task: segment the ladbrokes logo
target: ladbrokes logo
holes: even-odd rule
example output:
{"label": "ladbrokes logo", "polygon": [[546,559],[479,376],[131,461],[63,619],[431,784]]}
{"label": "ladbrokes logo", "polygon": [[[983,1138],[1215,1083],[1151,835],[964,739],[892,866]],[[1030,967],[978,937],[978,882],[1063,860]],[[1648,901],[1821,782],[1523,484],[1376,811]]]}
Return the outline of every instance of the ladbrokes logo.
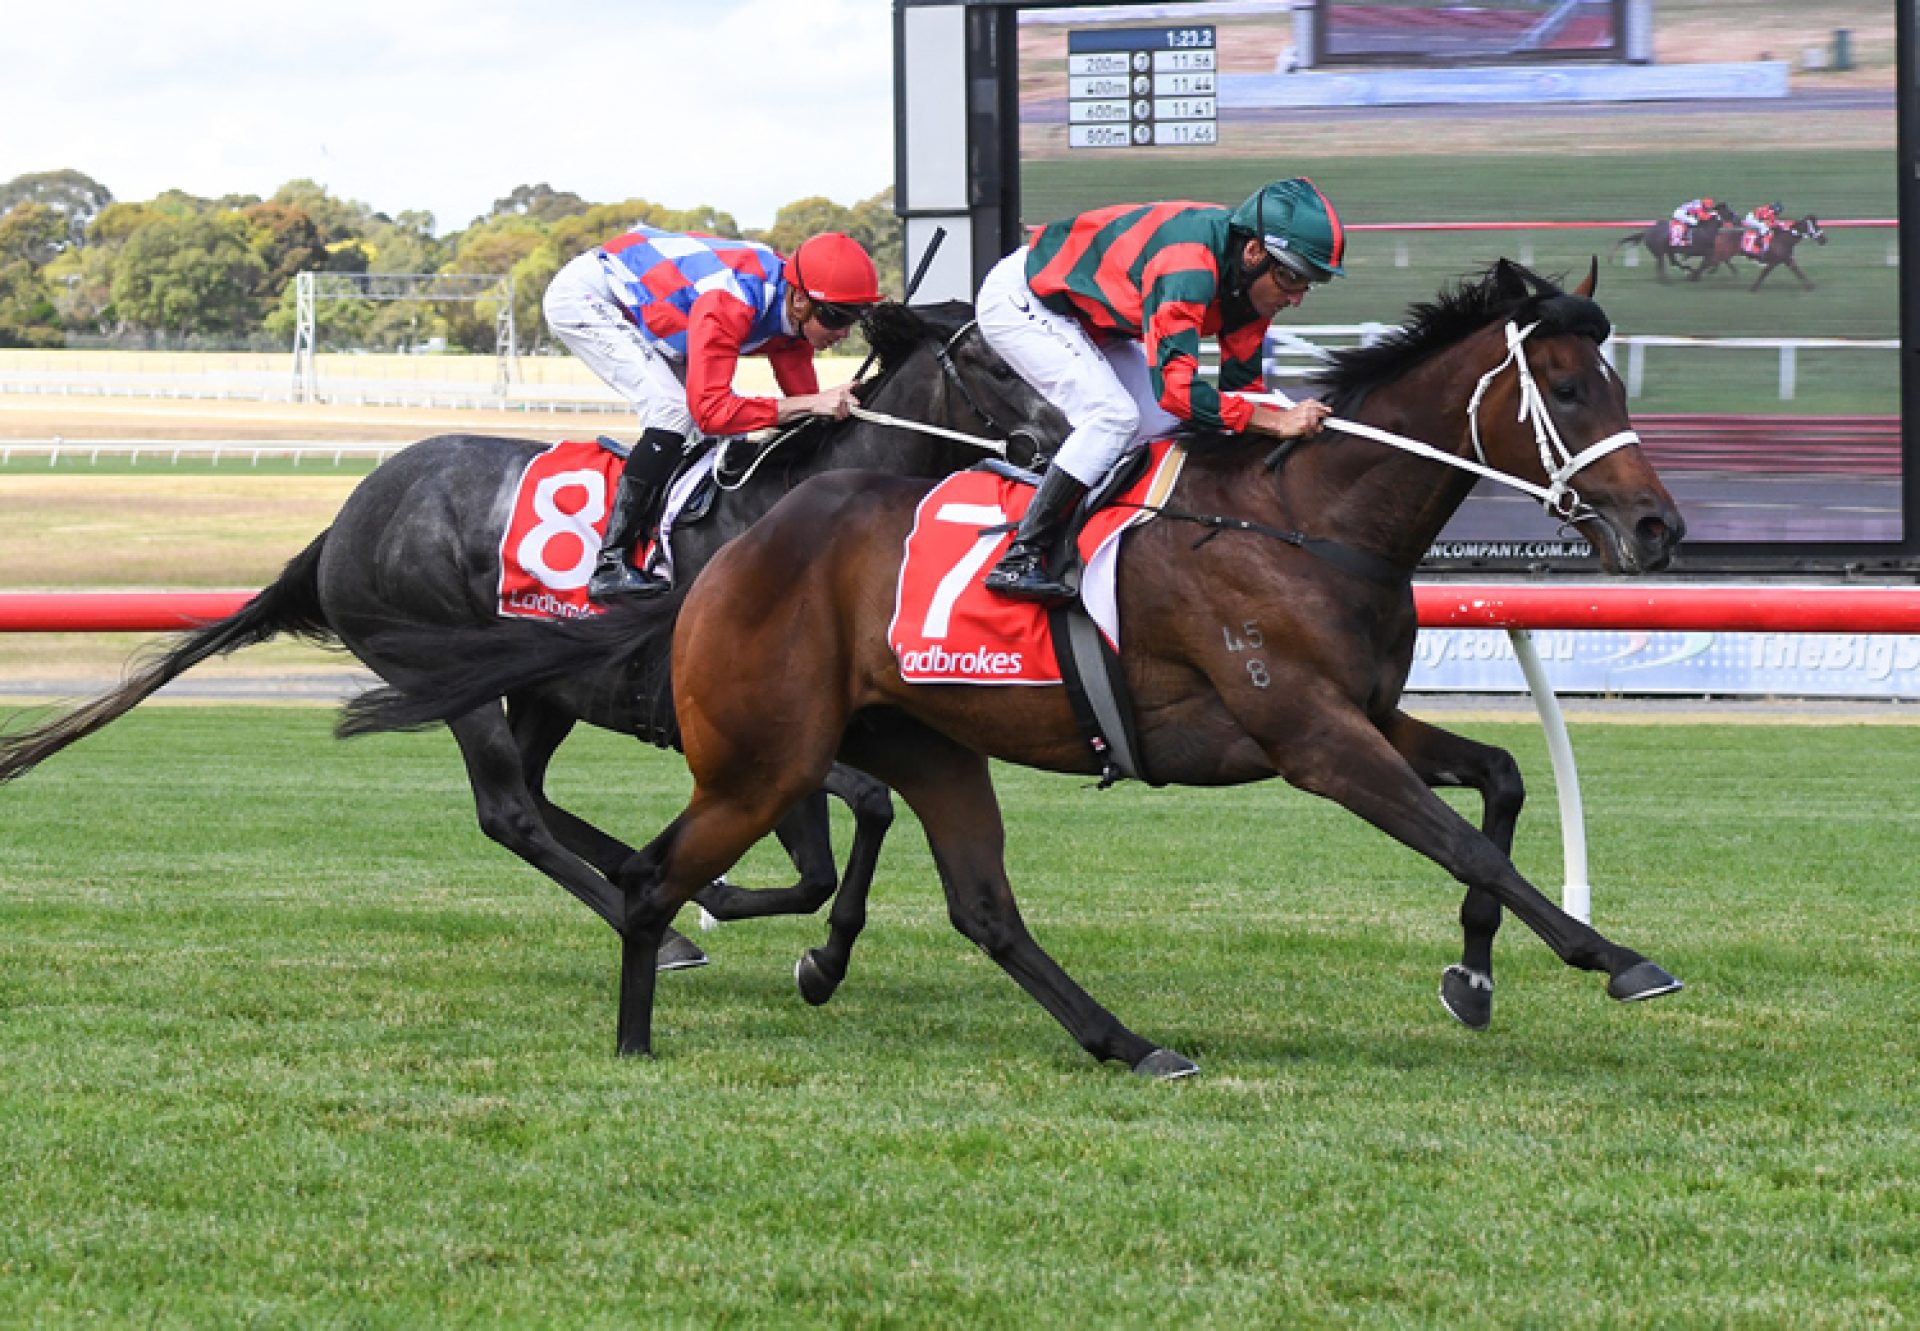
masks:
{"label": "ladbrokes logo", "polygon": [[903,653],[901,660],[902,673],[909,675],[923,675],[1008,676],[1020,674],[1023,668],[1022,653],[977,649],[956,653],[936,645],[924,649]]}

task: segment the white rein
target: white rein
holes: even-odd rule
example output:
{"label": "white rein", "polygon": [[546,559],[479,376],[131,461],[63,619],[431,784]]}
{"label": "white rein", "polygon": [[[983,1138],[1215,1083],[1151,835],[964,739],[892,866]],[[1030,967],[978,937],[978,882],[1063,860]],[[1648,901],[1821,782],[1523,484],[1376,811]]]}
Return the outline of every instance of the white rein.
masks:
{"label": "white rein", "polygon": [[[850,408],[849,416],[869,423],[947,439],[1005,458],[1007,454],[1007,441],[987,438],[886,414],[856,405]],[[785,438],[800,427],[795,425],[781,430],[764,431],[745,436],[747,441],[765,445],[737,481],[730,484],[721,481],[716,466],[716,482],[722,490],[733,491],[744,485]],[[954,344],[977,324],[970,320],[951,336],[941,350],[942,357],[949,355]]]}
{"label": "white rein", "polygon": [[[1509,320],[1505,330],[1509,354],[1480,378],[1468,405],[1471,439],[1478,462],[1449,454],[1419,440],[1333,415],[1324,419],[1323,427],[1371,440],[1466,471],[1520,491],[1536,499],[1550,515],[1569,521],[1588,515],[1577,493],[1568,482],[1585,467],[1622,447],[1642,442],[1631,428],[1608,436],[1574,454],[1562,440],[1532,373],[1524,351],[1525,339],[1538,327],[1537,323],[1521,328]],[[1547,473],[1550,485],[1543,487],[1489,466],[1481,439],[1478,412],[1491,382],[1511,363],[1519,380],[1519,408],[1516,420],[1531,422],[1543,470]],[[867,422],[944,438],[1005,457],[1007,443],[897,417],[856,406],[849,414]],[[1295,403],[1283,393],[1249,396],[1290,408]],[[744,483],[769,453],[770,447],[753,464],[732,489]]]}
{"label": "white rein", "polygon": [[[1569,521],[1587,515],[1578,495],[1567,482],[1589,464],[1622,447],[1641,442],[1635,430],[1625,430],[1606,437],[1573,455],[1562,440],[1529,367],[1524,350],[1524,341],[1538,326],[1537,322],[1522,329],[1510,321],[1506,324],[1507,357],[1481,377],[1468,405],[1470,431],[1477,462],[1446,453],[1420,441],[1361,423],[1329,415],[1322,427],[1362,437],[1481,476],[1532,496],[1553,516]],[[1478,412],[1483,398],[1495,377],[1511,363],[1520,381],[1518,420],[1531,422],[1542,465],[1551,482],[1546,488],[1490,467],[1480,437]],[[1294,404],[1283,393],[1262,396],[1288,407]]]}

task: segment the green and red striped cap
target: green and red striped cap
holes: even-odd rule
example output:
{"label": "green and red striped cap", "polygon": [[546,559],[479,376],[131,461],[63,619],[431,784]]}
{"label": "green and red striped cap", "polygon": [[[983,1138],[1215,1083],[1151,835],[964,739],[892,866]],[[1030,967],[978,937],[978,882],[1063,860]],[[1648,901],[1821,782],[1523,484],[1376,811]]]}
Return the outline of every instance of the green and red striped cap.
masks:
{"label": "green and red striped cap", "polygon": [[1310,281],[1322,281],[1342,275],[1346,233],[1331,203],[1311,181],[1302,176],[1266,184],[1231,213],[1231,226],[1257,237],[1275,260]]}

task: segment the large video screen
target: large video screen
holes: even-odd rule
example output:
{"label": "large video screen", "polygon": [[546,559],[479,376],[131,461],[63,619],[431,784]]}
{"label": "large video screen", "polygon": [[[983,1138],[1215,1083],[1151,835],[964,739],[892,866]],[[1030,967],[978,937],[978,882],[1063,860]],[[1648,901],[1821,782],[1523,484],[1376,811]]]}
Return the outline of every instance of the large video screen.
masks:
{"label": "large video screen", "polygon": [[[1349,229],[1347,274],[1277,320],[1270,343],[1269,382],[1297,395],[1322,349],[1356,345],[1401,320],[1407,308],[1503,256],[1571,284],[1600,259],[1599,299],[1616,329],[1607,352],[1627,385],[1635,424],[1690,524],[1681,571],[1910,565],[1919,546],[1903,430],[1899,228],[1899,44],[1894,7],[1868,0],[1722,2],[1718,0],[1483,0],[1471,6],[1415,0],[1384,4],[1230,2],[1022,8],[1018,19],[1020,220],[1033,226],[1105,203],[1181,198],[1232,204],[1268,179],[1304,173],[1334,201]],[[1483,484],[1433,547],[1431,569],[1592,568],[1592,550],[1523,497]],[[1718,225],[1670,227],[1676,208],[1707,197],[1727,209]]]}

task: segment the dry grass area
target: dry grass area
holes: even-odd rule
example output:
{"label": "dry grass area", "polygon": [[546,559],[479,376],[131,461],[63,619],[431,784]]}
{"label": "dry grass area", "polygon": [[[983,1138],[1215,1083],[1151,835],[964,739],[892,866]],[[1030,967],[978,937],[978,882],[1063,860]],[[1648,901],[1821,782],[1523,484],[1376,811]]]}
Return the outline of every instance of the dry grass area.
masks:
{"label": "dry grass area", "polygon": [[[251,472],[243,465],[215,473],[147,474],[25,471],[16,465],[0,472],[0,591],[104,589],[247,589],[261,586],[331,521],[359,476],[324,466],[296,474]],[[0,394],[0,447],[10,440],[299,441],[406,443],[446,432],[478,432],[544,440],[635,432],[630,417],[605,413],[547,413],[219,401],[163,401]],[[0,634],[0,698],[10,683],[74,680],[76,692],[97,689],[116,679],[144,639],[138,635]],[[194,677],[268,677],[344,670],[342,658],[304,645],[275,643],[196,668]],[[188,383],[196,372],[216,372],[234,357],[141,353],[140,371],[174,370]],[[743,392],[771,391],[763,362],[748,360],[737,383]],[[843,382],[858,364],[850,358],[827,358],[819,364],[822,383]],[[4,353],[5,357],[83,353]],[[491,368],[491,357],[468,358]],[[122,353],[84,353],[112,359]],[[100,373],[116,372],[100,359]]]}
{"label": "dry grass area", "polygon": [[[259,474],[240,466],[229,472],[176,475],[0,472],[0,590],[131,589],[247,589],[263,585],[331,519],[360,477],[328,467],[301,474]],[[624,428],[620,417],[529,416],[523,413],[357,408],[271,404],[0,397],[0,440],[42,438],[192,440],[232,438],[404,442],[447,431],[470,430],[543,438],[575,437]],[[8,687],[69,680],[77,693],[111,684],[148,637],[122,634],[0,634],[0,698]],[[340,656],[295,643],[274,643],[196,668],[194,677],[263,678],[344,671]]]}
{"label": "dry grass area", "polygon": [[198,440],[235,439],[365,442],[407,442],[446,432],[473,431],[536,438],[586,437],[633,430],[629,417],[606,413],[541,413],[413,408],[349,407],[262,402],[191,400],[159,402],[133,398],[76,398],[16,395],[0,397],[0,440],[63,439],[80,441],[106,439]]}

